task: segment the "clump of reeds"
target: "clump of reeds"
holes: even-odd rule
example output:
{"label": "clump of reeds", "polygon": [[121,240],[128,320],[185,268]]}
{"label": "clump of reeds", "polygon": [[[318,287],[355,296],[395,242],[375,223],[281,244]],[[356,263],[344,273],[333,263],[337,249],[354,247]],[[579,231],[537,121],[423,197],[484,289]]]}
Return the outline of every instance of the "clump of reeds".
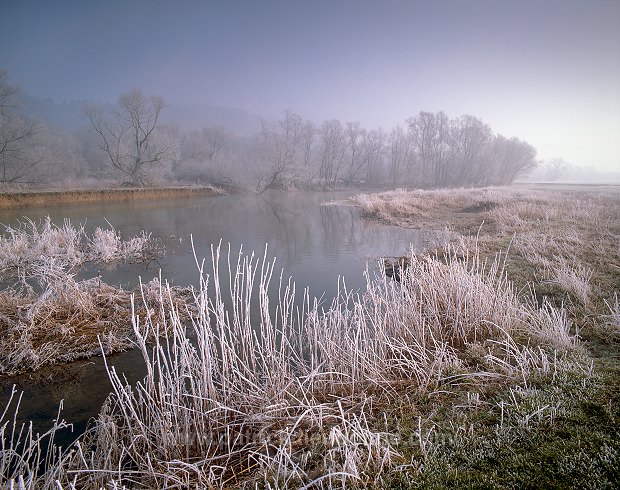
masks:
{"label": "clump of reeds", "polygon": [[120,233],[113,229],[104,229],[97,227],[93,234],[88,240],[88,256],[91,261],[111,262],[120,260],[129,261],[141,261],[151,256],[150,248],[152,245],[151,235],[144,231],[128,240],[122,240]]}
{"label": "clump of reeds", "polygon": [[68,424],[59,417],[63,406],[61,402],[57,416],[49,430],[41,434],[34,432],[32,424],[18,424],[17,417],[22,395],[18,395],[14,386],[6,405],[0,409],[0,437],[1,441],[0,452],[0,488],[6,488],[24,490],[62,488],[57,480],[61,479],[66,480],[64,454],[61,448],[55,446],[55,436],[58,431],[70,428]]}
{"label": "clump of reeds", "polygon": [[[76,282],[73,270],[86,262],[134,261],[149,259],[156,248],[150,234],[143,233],[124,241],[116,230],[96,228],[92,236],[87,234],[82,225],[76,228],[66,219],[61,227],[54,225],[48,217],[38,225],[30,219],[17,228],[6,226],[4,236],[0,236],[0,273],[3,279],[17,275],[18,282],[0,292],[0,375],[14,374],[25,370],[36,370],[43,366],[100,354],[100,337],[104,352],[111,353],[131,347],[133,334],[131,326],[132,313],[130,298],[132,292],[108,285],[97,278]],[[177,288],[173,292],[177,298],[183,293]],[[145,290],[153,290],[150,284]]]}
{"label": "clump of reeds", "polygon": [[607,341],[614,341],[616,342],[620,340],[620,303],[617,291],[612,302],[605,301],[608,310],[608,314],[604,316],[604,327],[602,330]]}
{"label": "clump of reeds", "polygon": [[[574,345],[565,316],[546,303],[542,309],[518,300],[497,261],[485,266],[475,253],[456,256],[449,249],[443,257],[410,255],[398,283],[369,273],[366,293],[354,295],[343,288],[331,306],[325,309],[306,294],[296,300],[295,285],[280,275],[277,299],[268,294],[275,264],[240,253],[236,260],[228,254],[229,271],[220,272],[220,249],[215,248],[210,271],[200,264],[201,281],[189,308],[173,304],[169,287],[159,288],[161,315],[134,316],[133,327],[148,373],[144,380],[131,387],[113,367],[107,367],[113,391],[92,428],[74,448],[73,458],[64,469],[77,486],[98,488],[110,484],[144,488],[193,487],[217,488],[261,481],[268,487],[341,488],[379,484],[383,473],[401,460],[389,434],[376,423],[378,413],[405,392],[428,393],[435,390],[450,391],[453,386],[468,382],[526,385],[532,374],[544,374],[557,369],[555,352],[568,350]],[[190,311],[191,323],[182,322],[181,311]]]}
{"label": "clump of reeds", "polygon": [[0,237],[0,279],[6,279],[18,273],[28,276],[30,270],[48,264],[53,260],[55,264],[65,269],[70,269],[88,262],[137,261],[148,260],[161,251],[152,238],[150,234],[143,231],[139,234],[127,240],[123,240],[118,232],[112,228],[104,229],[97,227],[92,235],[87,234],[83,225],[75,226],[66,218],[61,226],[55,225],[48,216],[40,223],[27,219],[17,227],[5,226],[4,232]]}
{"label": "clump of reeds", "polygon": [[[39,294],[29,287],[15,287],[0,291],[0,375],[11,375],[25,371],[33,371],[47,365],[100,355],[102,350],[107,354],[124,350],[133,346],[133,330],[130,323],[134,314],[146,315],[148,311],[144,307],[132,312],[131,297],[141,290],[129,291],[106,284],[97,278],[76,282],[73,275],[60,268],[54,270],[51,264],[42,271],[33,270],[31,278],[39,280],[42,290]],[[159,279],[154,279],[144,286],[146,304],[152,308],[160,297],[151,293],[159,288]],[[171,293],[175,301],[180,301],[188,291],[180,288],[172,288]],[[154,312],[158,313],[160,308],[154,308]]]}
{"label": "clump of reeds", "polygon": [[28,219],[17,227],[5,226],[4,234],[0,236],[0,270],[6,278],[7,273],[12,274],[18,269],[23,269],[39,263],[43,260],[54,259],[65,267],[70,268],[81,264],[85,261],[84,250],[82,243],[85,234],[83,226],[76,228],[66,219],[61,227],[54,225],[49,217],[39,224]]}

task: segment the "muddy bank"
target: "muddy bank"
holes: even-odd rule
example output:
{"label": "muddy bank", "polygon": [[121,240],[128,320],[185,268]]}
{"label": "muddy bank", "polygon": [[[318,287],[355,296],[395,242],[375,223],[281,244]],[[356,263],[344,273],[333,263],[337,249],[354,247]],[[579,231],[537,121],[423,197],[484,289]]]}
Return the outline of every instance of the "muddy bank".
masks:
{"label": "muddy bank", "polygon": [[223,190],[210,186],[202,187],[177,187],[155,188],[118,188],[98,190],[52,191],[39,191],[5,192],[0,193],[0,208],[16,208],[30,206],[66,203],[84,203],[110,201],[155,200],[165,198],[185,198],[195,196],[215,196],[224,194]]}

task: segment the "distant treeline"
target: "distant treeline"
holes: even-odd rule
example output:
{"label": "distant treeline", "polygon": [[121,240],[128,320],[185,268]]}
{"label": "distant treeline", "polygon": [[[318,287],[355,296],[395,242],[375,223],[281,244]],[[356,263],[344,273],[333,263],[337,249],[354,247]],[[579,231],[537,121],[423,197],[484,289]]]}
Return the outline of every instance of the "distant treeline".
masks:
{"label": "distant treeline", "polygon": [[261,130],[251,136],[239,136],[220,125],[211,125],[199,130],[189,130],[161,122],[161,113],[167,109],[162,97],[145,97],[137,90],[121,95],[115,111],[93,106],[84,107],[84,128],[74,131],[63,129],[29,118],[15,103],[18,88],[9,85],[6,72],[0,71],[0,184],[32,184],[74,186],[78,187],[123,184],[139,186],[197,182],[248,189],[259,192],[269,189],[380,186],[451,187],[498,185],[508,184],[536,167],[536,150],[525,141],[496,134],[481,119],[468,115],[452,119],[443,113],[421,112],[389,131],[362,128],[358,122],[342,122],[334,118],[319,125],[286,111],[278,122],[262,121]]}

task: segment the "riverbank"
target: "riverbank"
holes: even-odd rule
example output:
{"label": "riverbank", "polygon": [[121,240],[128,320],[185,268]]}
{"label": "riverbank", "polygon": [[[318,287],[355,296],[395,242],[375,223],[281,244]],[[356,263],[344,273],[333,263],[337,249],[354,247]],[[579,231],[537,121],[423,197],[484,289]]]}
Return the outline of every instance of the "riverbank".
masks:
{"label": "riverbank", "polygon": [[116,202],[140,200],[172,199],[179,198],[217,196],[226,192],[214,186],[185,186],[179,187],[137,188],[122,188],[50,191],[26,191],[0,192],[0,208],[14,208],[38,206],[44,206],[50,204],[75,203],[110,202]]}
{"label": "riverbank", "polygon": [[456,257],[466,261],[474,250],[482,264],[500,260],[506,277],[522,301],[543,309],[548,305],[554,306],[558,320],[563,317],[585,357],[579,364],[570,356],[563,358],[574,366],[556,371],[552,377],[532,377],[521,387],[502,388],[496,391],[471,386],[445,396],[443,402],[422,408],[419,420],[399,420],[400,426],[420,435],[426,447],[413,451],[404,445],[396,446],[409,461],[422,460],[407,471],[393,474],[388,486],[403,488],[612,488],[620,479],[620,207],[620,186],[562,186],[522,185],[508,188],[419,191],[394,191],[353,197],[349,203],[359,206],[366,218],[401,227],[428,227],[443,228],[452,232],[451,246]]}
{"label": "riverbank", "polygon": [[[88,430],[72,447],[47,455],[47,473],[37,473],[40,450],[22,458],[8,439],[0,458],[6,469],[2,485],[28,473],[40,488],[98,488],[106,486],[145,488],[236,488],[245,487],[294,488],[611,488],[620,478],[619,396],[620,282],[614,268],[620,257],[620,204],[618,196],[551,192],[520,188],[487,189],[402,192],[398,191],[354,197],[349,203],[362,207],[362,217],[398,226],[446,229],[452,237],[447,249],[410,251],[391,280],[379,271],[369,271],[363,295],[341,290],[330,307],[304,295],[297,303],[294,283],[280,277],[277,297],[268,294],[275,264],[252,254],[228,254],[215,247],[204,264],[197,260],[201,278],[191,297],[174,306],[166,287],[160,291],[162,315],[141,317],[133,333],[148,373],[140,383],[131,383],[109,363],[108,376],[113,391]],[[39,447],[41,440],[33,436],[19,447]],[[0,426],[11,432],[10,406]],[[321,207],[322,219],[339,208]],[[367,224],[395,234],[398,228]],[[293,213],[291,221],[305,223],[301,214]],[[187,310],[191,321],[178,317]],[[391,247],[393,257],[404,253]]]}

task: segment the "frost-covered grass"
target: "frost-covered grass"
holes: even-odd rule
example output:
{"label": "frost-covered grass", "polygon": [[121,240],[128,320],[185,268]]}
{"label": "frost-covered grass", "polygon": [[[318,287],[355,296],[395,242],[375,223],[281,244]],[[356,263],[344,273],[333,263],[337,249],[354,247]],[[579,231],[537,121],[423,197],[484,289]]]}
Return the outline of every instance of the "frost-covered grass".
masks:
{"label": "frost-covered grass", "polygon": [[123,240],[118,232],[111,227],[107,230],[97,227],[92,235],[86,233],[83,225],[75,226],[66,218],[62,225],[55,225],[48,216],[39,223],[27,219],[17,227],[5,226],[4,232],[0,237],[0,279],[9,277],[19,274],[29,276],[31,270],[52,267],[60,267],[66,270],[82,265],[87,262],[140,261],[147,259],[158,249],[150,234],[144,231],[128,240]]}
{"label": "frost-covered grass", "polygon": [[447,228],[454,234],[454,241],[478,248],[484,256],[490,257],[500,249],[508,250],[507,267],[513,281],[526,290],[531,283],[541,295],[546,296],[556,304],[574,303],[573,312],[594,306],[602,314],[605,301],[612,301],[620,270],[620,191],[597,192],[586,189],[549,189],[517,187],[512,188],[460,189],[425,191],[411,191],[399,190],[370,195],[358,195],[350,201],[359,206],[364,216],[400,226]]}
{"label": "frost-covered grass", "polygon": [[[140,294],[140,290],[129,291],[106,284],[97,278],[76,282],[73,276],[61,270],[53,273],[47,268],[41,280],[44,286],[39,294],[28,288],[10,288],[0,292],[0,375],[4,376],[29,371],[35,371],[45,366],[85,358],[122,351],[134,346],[135,340],[131,323],[133,315],[147,315],[145,308],[133,311],[131,305],[131,295]],[[144,285],[145,300],[150,307],[158,304],[158,278]],[[170,292],[177,301],[188,293],[185,289],[175,288]]]}
{"label": "frost-covered grass", "polygon": [[[527,485],[538,488],[614,488],[620,478],[620,439],[617,429],[620,419],[620,336],[618,328],[618,293],[620,289],[620,194],[617,187],[597,188],[578,187],[556,188],[515,187],[442,191],[397,191],[353,198],[365,216],[401,226],[447,228],[453,233],[453,244],[458,249],[476,248],[483,257],[492,257],[499,249],[507,252],[503,262],[507,276],[515,285],[519,296],[527,301],[533,296],[536,305],[554,304],[551,316],[560,314],[579,337],[586,356],[579,361],[574,358],[551,376],[530,378],[528,387],[498,391],[491,400],[482,398],[489,391],[483,386],[461,392],[454,403],[443,403],[437,399],[429,414],[407,424],[400,413],[398,424],[410,427],[420,423],[422,434],[433,434],[422,449],[410,451],[411,464],[399,467],[388,479],[395,488],[517,488]],[[415,461],[421,454],[426,458],[422,464]],[[409,208],[417,212],[402,212]]]}
{"label": "frost-covered grass", "polygon": [[[114,390],[87,433],[69,450],[62,450],[46,471],[36,475],[30,488],[517,488],[524,487],[613,488],[620,478],[620,375],[618,338],[608,332],[618,332],[618,277],[620,222],[617,196],[549,195],[534,190],[425,191],[409,206],[405,190],[388,195],[396,202],[387,207],[378,196],[371,196],[374,218],[415,227],[420,219],[460,232],[447,249],[420,256],[410,252],[397,282],[369,272],[366,291],[359,295],[343,290],[328,308],[297,292],[293,282],[274,277],[274,263],[243,254],[221,258],[216,248],[209,266],[200,265],[201,285],[185,303],[171,302],[168,287],[154,288],[159,299],[133,321],[133,333],[143,354],[147,377],[131,387],[109,361],[108,374]],[[27,464],[2,474],[4,487],[33,468]],[[6,443],[1,457],[8,461],[13,454]],[[189,322],[179,316],[188,311]]]}
{"label": "frost-covered grass", "polygon": [[[105,284],[98,278],[82,281],[75,281],[75,269],[87,262],[107,263],[117,261],[135,261],[150,258],[156,247],[149,234],[143,233],[124,241],[116,230],[96,228],[92,236],[86,233],[83,226],[75,227],[66,219],[61,227],[54,224],[48,218],[38,224],[27,219],[20,227],[5,227],[5,234],[0,237],[0,275],[6,281],[10,278],[17,279],[14,285],[0,291],[0,375],[36,370],[46,365],[69,361],[100,354],[102,345],[105,352],[109,353],[125,349],[132,345],[131,311],[130,298],[132,292]],[[155,282],[148,287],[149,292],[153,289]]]}
{"label": "frost-covered grass", "polygon": [[58,431],[69,428],[68,424],[60,418],[62,403],[59,408],[58,415],[50,429],[42,434],[34,432],[32,424],[18,424],[17,417],[22,396],[18,393],[14,387],[5,406],[0,408],[0,435],[2,444],[0,448],[0,484],[2,488],[25,490],[41,488],[57,488],[55,480],[62,477],[62,452],[55,449],[54,444],[54,439]]}
{"label": "frost-covered grass", "polygon": [[[498,260],[484,265],[474,251],[464,260],[449,250],[442,256],[409,257],[409,266],[397,284],[380,275],[369,274],[366,293],[359,295],[343,291],[327,310],[306,295],[296,304],[294,283],[278,278],[279,298],[267,296],[275,263],[242,254],[221,259],[219,249],[214,249],[210,268],[201,266],[201,284],[188,306],[170,304],[170,289],[160,288],[159,313],[133,319],[133,327],[148,373],[143,381],[132,387],[110,365],[108,372],[114,390],[88,433],[50,469],[65,488],[131,487],[136,488],[222,488],[259,485],[268,488],[341,488],[381,486],[405,463],[423,465],[426,455],[408,463],[409,451],[389,422],[394,409],[439,394],[456,396],[465,386],[520,390],[529,388],[532,379],[557,376],[573,357],[582,357],[564,314],[546,303],[541,309],[520,300],[509,284]],[[429,452],[433,443],[420,426],[416,444]],[[491,404],[487,395],[477,395],[470,403]],[[178,316],[184,310],[192,313],[189,325]],[[49,479],[46,473],[40,481],[44,488]],[[224,288],[223,277],[230,278],[230,285]],[[232,268],[219,270],[222,262]]]}

